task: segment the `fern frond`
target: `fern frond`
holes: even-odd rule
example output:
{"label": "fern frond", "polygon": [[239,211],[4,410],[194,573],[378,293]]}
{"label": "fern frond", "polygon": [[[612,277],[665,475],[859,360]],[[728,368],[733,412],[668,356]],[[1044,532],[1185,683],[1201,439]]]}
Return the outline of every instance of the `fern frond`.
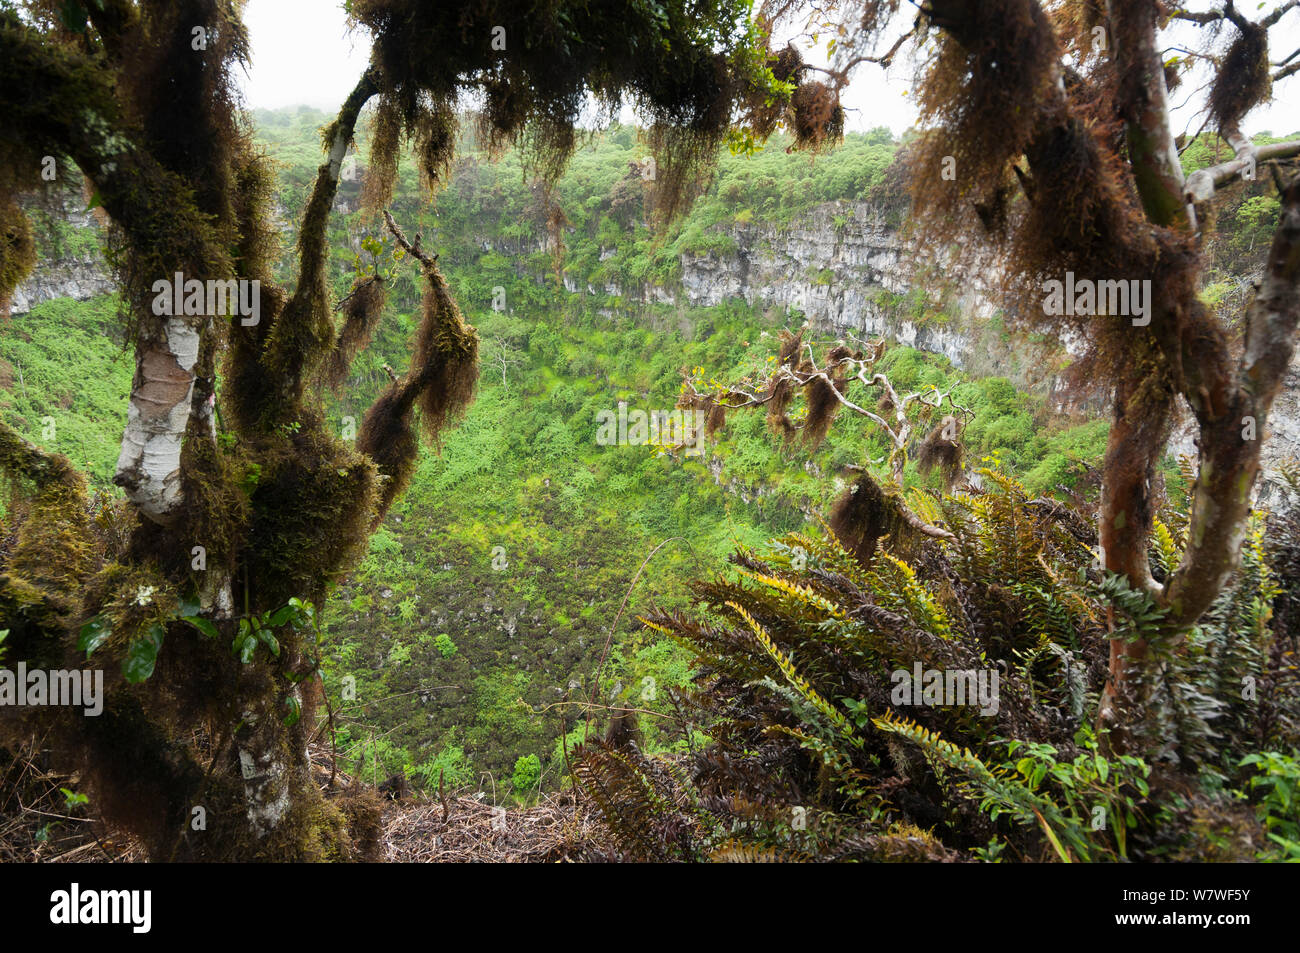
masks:
{"label": "fern frond", "polygon": [[739,569],[739,574],[756,580],[793,598],[803,604],[834,619],[842,619],[846,616],[843,607],[830,601],[816,593],[810,586],[792,583],[778,577],[742,569]]}
{"label": "fern frond", "polygon": [[1178,567],[1181,561],[1181,551],[1167,525],[1156,516],[1153,520],[1152,544],[1160,567],[1167,573],[1173,573]]}
{"label": "fern frond", "polygon": [[1072,828],[1056,805],[1014,778],[995,772],[968,749],[959,748],[910,720],[902,719],[888,712],[872,721],[880,730],[900,736],[918,746],[931,764],[962,774],[981,796],[981,808],[989,812],[994,819],[1003,812],[1023,824],[1041,826],[1057,854],[1065,862],[1071,862],[1073,858],[1060,839],[1067,839],[1082,859],[1089,860],[1088,844]]}
{"label": "fern frond", "polygon": [[952,637],[952,624],[947,612],[927,588],[918,580],[915,570],[904,561],[887,552],[882,551],[878,554],[881,565],[870,574],[874,583],[873,588],[886,605],[886,600],[895,602],[894,607],[903,611],[919,626],[947,640]]}
{"label": "fern frond", "polygon": [[856,736],[855,729],[845,716],[817,692],[808,681],[799,674],[791,659],[778,648],[762,625],[758,623],[748,611],[738,603],[729,600],[726,605],[731,608],[743,619],[793,688],[811,705],[838,729],[844,737],[861,747],[862,739]]}

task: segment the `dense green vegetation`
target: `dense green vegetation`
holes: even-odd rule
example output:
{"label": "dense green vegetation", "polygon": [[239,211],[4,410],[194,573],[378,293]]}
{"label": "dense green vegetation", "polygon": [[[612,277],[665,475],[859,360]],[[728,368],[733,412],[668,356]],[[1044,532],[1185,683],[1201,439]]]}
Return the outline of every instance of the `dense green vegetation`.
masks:
{"label": "dense green vegetation", "polygon": [[[1145,684],[1141,755],[1117,752],[1096,735],[1091,716],[1105,681],[1107,635],[1130,637],[1158,628],[1163,612],[1151,599],[1091,564],[1077,517],[1034,502],[1019,482],[983,467],[984,491],[930,498],[959,537],[951,546],[899,559],[895,539],[865,566],[829,534],[796,534],[736,553],[737,580],[699,584],[699,605],[691,614],[654,614],[647,623],[691,647],[705,676],[684,711],[709,711],[714,744],[668,766],[635,748],[593,740],[573,755],[575,780],[598,807],[613,843],[587,852],[602,859],[767,861],[807,859],[877,861],[1295,861],[1300,858],[1294,792],[1298,774],[1294,634],[1274,616],[1289,616],[1300,588],[1290,573],[1300,540],[1295,519],[1251,520],[1240,574],[1188,638],[1185,654],[1161,649],[1159,675]],[[1187,514],[1166,505],[1157,520],[1154,568],[1162,576],[1176,568],[1187,540]],[[993,692],[944,695],[942,672],[991,680]]]}
{"label": "dense green vegetation", "polygon": [[[404,161],[392,209],[408,233],[422,232],[484,344],[479,398],[461,427],[446,435],[440,454],[424,452],[409,491],[393,508],[357,571],[331,597],[325,613],[327,678],[344,759],[376,779],[403,770],[419,783],[494,784],[499,798],[559,783],[564,771],[561,739],[579,737],[598,666],[597,702],[670,713],[692,670],[688,652],[638,623],[639,614],[687,607],[687,579],[723,570],[726,553],[813,524],[842,488],[845,464],[882,463],[889,450],[882,436],[861,418],[841,419],[811,460],[783,452],[759,413],[734,417],[703,461],[645,446],[600,446],[595,440],[597,414],[626,402],[632,410],[670,409],[678,397],[681,368],[702,367],[727,380],[765,366],[777,329],[802,322],[800,314],[768,313],[739,302],[701,309],[645,303],[639,292],[647,282],[673,287],[683,255],[734,250],[726,225],[782,226],[820,202],[862,198],[882,182],[897,145],[885,131],[849,135],[841,149],[814,162],[774,141],[754,157],[724,156],[714,182],[686,217],[659,236],[646,227],[645,181],[632,167],[646,152],[632,128],[618,127],[590,139],[550,196],[533,186],[515,151],[494,160],[467,142],[446,188],[432,205],[420,198],[416,168]],[[68,454],[109,493],[131,369],[114,330],[112,299],[53,301],[12,322],[0,340],[0,409],[24,436]],[[954,397],[976,413],[964,437],[970,453],[1016,475],[1034,495],[1074,486],[1105,446],[1107,423],[1053,419],[1042,396],[1024,393],[1002,378],[968,379],[941,358],[896,346],[882,364],[898,391],[955,387]],[[391,257],[391,241],[358,212],[360,178],[344,183],[331,238],[341,263],[332,277],[337,298],[348,292],[355,269],[379,263],[391,275],[388,314],[331,406],[331,419],[346,435],[387,380],[384,363],[398,366],[419,316],[415,269]],[[296,222],[319,160],[318,128],[328,116],[301,109],[256,114],[256,129],[280,171],[278,198],[286,222]],[[41,230],[45,257],[78,256],[93,245],[91,234],[54,221]],[[672,720],[645,717],[646,750],[683,750],[694,741]],[[1249,230],[1255,197],[1223,214],[1220,226],[1233,250]],[[924,480],[909,462],[907,484],[938,488],[938,474]],[[899,295],[900,314],[925,308]]]}

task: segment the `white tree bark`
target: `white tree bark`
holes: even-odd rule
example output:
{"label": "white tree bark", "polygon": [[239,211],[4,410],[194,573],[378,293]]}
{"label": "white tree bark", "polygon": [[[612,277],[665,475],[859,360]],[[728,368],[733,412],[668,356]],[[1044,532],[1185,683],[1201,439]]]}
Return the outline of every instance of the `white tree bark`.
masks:
{"label": "white tree bark", "polygon": [[128,417],[114,480],[145,516],[164,525],[170,522],[182,502],[180,460],[182,443],[190,418],[194,384],[194,366],[198,358],[200,334],[186,317],[169,317],[163,323],[159,340],[137,347],[135,376],[128,411]]}

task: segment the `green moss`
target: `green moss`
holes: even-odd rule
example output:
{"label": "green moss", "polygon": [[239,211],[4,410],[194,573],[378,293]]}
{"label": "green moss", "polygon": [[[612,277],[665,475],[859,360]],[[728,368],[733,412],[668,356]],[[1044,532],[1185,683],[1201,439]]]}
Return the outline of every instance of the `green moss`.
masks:
{"label": "green moss", "polygon": [[0,192],[0,312],[6,312],[10,294],[30,273],[36,262],[36,249],[27,217],[12,199]]}
{"label": "green moss", "polygon": [[15,624],[6,645],[18,658],[47,659],[60,655],[54,637],[64,632],[76,621],[80,610],[81,592],[95,548],[87,517],[88,504],[84,481],[63,455],[48,455],[20,438],[12,429],[0,422],[0,470],[15,482],[34,484],[35,489],[25,507],[10,516],[16,523],[16,538],[7,560],[0,564],[0,605]]}

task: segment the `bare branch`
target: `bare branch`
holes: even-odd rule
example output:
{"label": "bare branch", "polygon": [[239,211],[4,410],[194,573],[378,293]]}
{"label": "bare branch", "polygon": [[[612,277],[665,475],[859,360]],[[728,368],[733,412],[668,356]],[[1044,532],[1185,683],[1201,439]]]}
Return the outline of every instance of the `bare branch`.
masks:
{"label": "bare branch", "polygon": [[387,226],[400,246],[408,253],[421,262],[425,269],[432,268],[437,260],[437,253],[431,256],[424,252],[420,246],[421,236],[418,232],[414,243],[410,242],[395,221],[390,212],[386,209],[383,214]]}
{"label": "bare branch", "polygon": [[380,280],[378,275],[371,275],[355,287],[336,304],[333,310],[336,312],[342,309],[347,302],[359,292],[363,290],[376,281]]}
{"label": "bare branch", "polygon": [[1235,156],[1232,160],[1194,172],[1186,180],[1184,193],[1188,201],[1199,204],[1209,200],[1218,188],[1240,177],[1244,173],[1257,174],[1259,164],[1271,160],[1295,157],[1300,154],[1300,139],[1256,147],[1237,132],[1228,143],[1234,147]]}
{"label": "bare branch", "polygon": [[1259,21],[1261,25],[1267,28],[1272,26],[1278,22],[1287,12],[1300,6],[1300,0],[1290,0],[1278,7]]}
{"label": "bare branch", "polygon": [[1177,10],[1170,14],[1171,18],[1194,23],[1203,26],[1220,21],[1225,18],[1223,12],[1218,10],[1202,12],[1195,12],[1183,10]]}

